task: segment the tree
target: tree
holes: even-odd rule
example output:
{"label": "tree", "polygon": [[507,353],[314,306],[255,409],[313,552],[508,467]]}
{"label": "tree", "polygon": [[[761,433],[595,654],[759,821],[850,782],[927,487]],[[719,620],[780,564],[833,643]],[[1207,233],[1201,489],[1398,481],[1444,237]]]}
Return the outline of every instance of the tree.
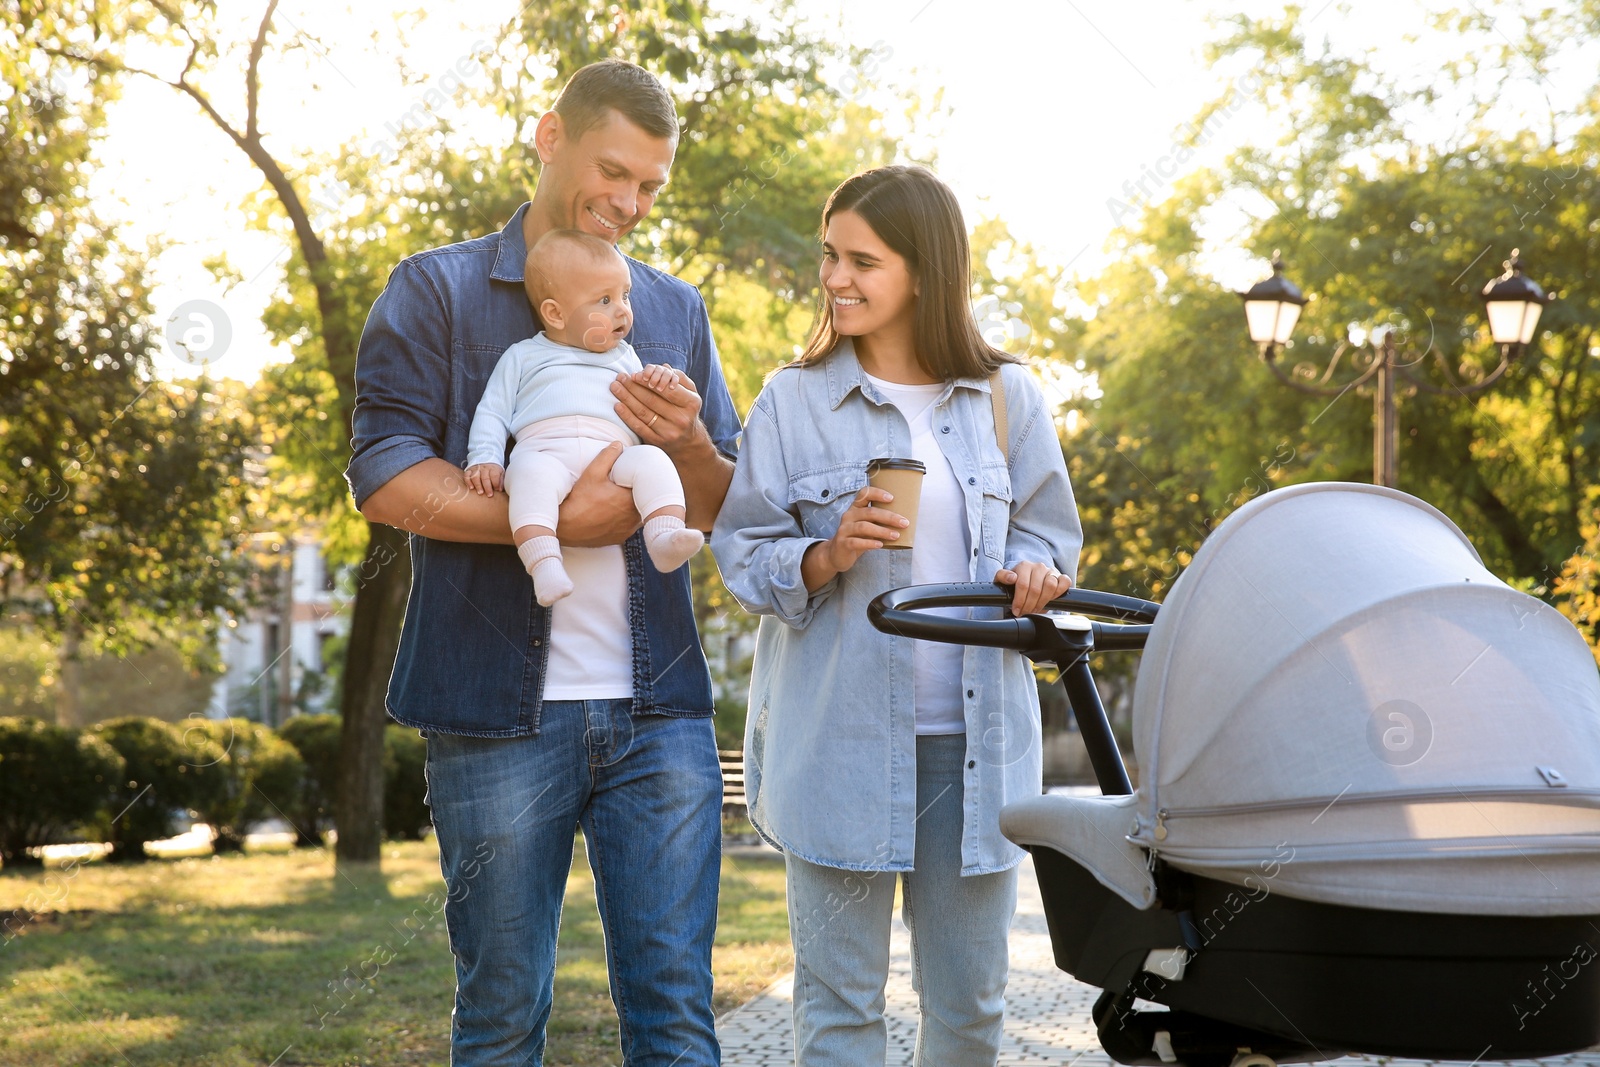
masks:
{"label": "tree", "polygon": [[[701,286],[734,401],[741,412],[752,402],[766,373],[792,357],[813,318],[802,297],[813,288],[820,207],[834,186],[856,170],[895,158],[897,142],[882,131],[879,113],[851,98],[871,53],[844,49],[751,21],[719,28],[701,5],[648,5],[628,18],[610,18],[601,3],[572,1],[526,8],[512,35],[518,44],[479,56],[489,77],[458,90],[448,110],[423,91],[428,121],[402,121],[403,138],[349,142],[332,158],[307,165],[342,194],[339,209],[326,213],[321,230],[330,267],[352,309],[370,307],[395,264],[408,255],[502,226],[538,181],[514,132],[551,106],[564,79],[582,64],[611,55],[637,60],[667,79],[686,122],[670,185],[651,216],[626,242],[625,251]],[[290,265],[287,294],[266,312],[268,330],[294,353],[294,361],[268,369],[256,412],[272,448],[273,484],[291,487],[294,506],[326,523],[338,546],[348,545],[348,495],[332,456],[344,456],[342,428],[322,416],[337,395],[318,331],[317,295],[297,257]],[[703,622],[719,613],[734,630],[754,627],[724,593],[707,556],[694,569],[697,613]],[[505,142],[476,143],[460,134],[451,115],[472,106],[507,117]],[[718,76],[685,83],[680,59],[694,52],[717,56]],[[246,207],[264,229],[282,224],[267,193]]]}
{"label": "tree", "polygon": [[1494,390],[1471,399],[1423,394],[1402,398],[1402,487],[1435,503],[1464,526],[1492,569],[1527,587],[1544,590],[1578,542],[1586,495],[1600,479],[1600,372],[1591,354],[1600,349],[1600,296],[1589,282],[1600,262],[1600,221],[1594,163],[1600,140],[1600,95],[1592,94],[1561,126],[1575,131],[1555,144],[1492,128],[1477,116],[1448,143],[1430,144],[1414,135],[1405,118],[1421,107],[1468,92],[1450,70],[1423,88],[1401,88],[1365,57],[1310,46],[1292,8],[1279,19],[1236,18],[1208,58],[1248,70],[1192,124],[1199,131],[1217,113],[1250,106],[1282,132],[1278,145],[1241,147],[1218,169],[1193,174],[1113,237],[1114,264],[1078,290],[1092,311],[1068,353],[1083,362],[1103,395],[1081,399],[1075,480],[1088,524],[1115,548],[1087,562],[1086,583],[1162,589],[1217,520],[1264,489],[1308,478],[1370,480],[1370,409],[1358,397],[1310,398],[1287,389],[1250,359],[1238,302],[1205,269],[1224,210],[1243,216],[1236,242],[1263,257],[1281,247],[1299,284],[1315,294],[1285,360],[1318,364],[1355,323],[1367,333],[1390,328],[1421,361],[1416,369],[1443,383],[1442,368],[1470,381],[1495,363],[1477,292],[1515,245],[1522,248],[1537,278],[1563,295],[1546,313],[1535,347]]}
{"label": "tree", "polygon": [[[301,268],[315,298],[316,331],[333,391],[337,423],[347,439],[355,400],[354,367],[363,306],[354,304],[332,264],[312,216],[305,178],[297,179],[267,145],[259,120],[262,63],[273,33],[277,0],[267,0],[253,36],[245,41],[228,40],[215,5],[205,0],[149,1],[112,12],[97,4],[91,34],[66,34],[44,44],[45,52],[76,62],[104,77],[142,76],[163,83],[192,100],[204,118],[224,134],[262,175],[277,210],[287,218]],[[399,620],[408,580],[403,534],[391,527],[368,523],[362,581],[352,607],[350,648],[340,701],[346,776],[338,803],[338,858],[347,861],[377,861],[381,842],[383,699],[398,640]],[[210,87],[229,69],[242,69],[243,115],[228,116]],[[128,62],[129,44],[153,46],[167,62],[163,69]]]}
{"label": "tree", "polygon": [[1565,563],[1552,588],[1555,605],[1579,630],[1595,655],[1596,661],[1600,666],[1600,490],[1591,491],[1587,517],[1582,526],[1583,542]]}
{"label": "tree", "polygon": [[[114,243],[88,203],[86,159],[110,89],[96,84],[77,92],[62,79],[62,62],[36,47],[8,50],[0,62],[0,128],[0,381],[0,604],[11,619],[48,636],[60,651],[55,692],[57,718],[67,726],[81,722],[79,661],[90,648],[122,654],[165,640],[175,641],[191,664],[206,662],[220,610],[234,606],[243,425],[239,414],[208,397],[205,382],[188,389],[156,382],[150,364],[155,345],[143,259]],[[79,23],[45,15],[34,30],[70,34]]]}

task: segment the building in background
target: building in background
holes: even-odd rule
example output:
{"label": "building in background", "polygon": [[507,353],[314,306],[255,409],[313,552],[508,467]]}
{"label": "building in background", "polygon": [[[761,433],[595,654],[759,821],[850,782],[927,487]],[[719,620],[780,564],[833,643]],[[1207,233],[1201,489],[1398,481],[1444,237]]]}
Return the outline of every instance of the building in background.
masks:
{"label": "building in background", "polygon": [[276,726],[302,712],[337,711],[336,678],[349,625],[348,599],[337,592],[338,576],[323,554],[320,531],[312,529],[285,536],[274,534],[258,536],[255,548],[259,560],[257,605],[220,628],[218,652],[224,670],[215,683],[207,713],[209,717],[241,716]]}

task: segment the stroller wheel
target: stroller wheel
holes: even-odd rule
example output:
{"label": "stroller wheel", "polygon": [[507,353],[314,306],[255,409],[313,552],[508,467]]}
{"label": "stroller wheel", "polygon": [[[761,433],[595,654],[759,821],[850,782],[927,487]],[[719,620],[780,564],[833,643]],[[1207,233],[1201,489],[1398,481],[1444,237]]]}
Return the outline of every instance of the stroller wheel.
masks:
{"label": "stroller wheel", "polygon": [[1104,991],[1097,1000],[1091,1013],[1102,1048],[1118,1063],[1135,1067],[1278,1067],[1279,1061],[1300,1062],[1331,1058],[1329,1053],[1261,1032],[1181,1010],[1139,1008],[1133,994]]}

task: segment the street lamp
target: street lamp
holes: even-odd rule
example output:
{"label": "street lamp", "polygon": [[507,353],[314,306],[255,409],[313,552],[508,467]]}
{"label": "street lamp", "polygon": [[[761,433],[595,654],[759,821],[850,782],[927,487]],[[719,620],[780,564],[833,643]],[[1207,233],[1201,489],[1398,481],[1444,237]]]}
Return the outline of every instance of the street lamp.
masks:
{"label": "street lamp", "polygon": [[1243,300],[1249,334],[1252,341],[1263,348],[1287,344],[1307,299],[1295,285],[1282,276],[1284,264],[1276,249],[1271,264],[1274,272],[1270,278],[1258,283],[1245,293],[1239,294]]}
{"label": "street lamp", "polygon": [[1491,336],[1496,343],[1504,347],[1513,345],[1524,346],[1532,342],[1544,306],[1554,299],[1524,274],[1518,250],[1513,248],[1511,259],[1505,262],[1505,273],[1486,285],[1483,292]]}
{"label": "street lamp", "polygon": [[[1242,293],[1249,337],[1258,346],[1262,362],[1284,383],[1312,395],[1337,396],[1372,383],[1374,400],[1374,483],[1396,487],[1398,439],[1395,390],[1397,376],[1403,377],[1409,390],[1463,396],[1483,391],[1498,381],[1533,341],[1543,307],[1554,299],[1524,274],[1518,250],[1514,248],[1503,273],[1482,290],[1491,337],[1501,350],[1498,364],[1486,373],[1453,372],[1440,353],[1430,349],[1445,384],[1442,388],[1412,371],[1429,353],[1402,359],[1391,328],[1373,340],[1372,348],[1348,339],[1338,343],[1321,373],[1310,363],[1301,363],[1286,373],[1277,360],[1278,350],[1287,344],[1307,298],[1282,273],[1284,265],[1276,249],[1272,261],[1273,275]],[[1339,385],[1334,378],[1346,350],[1357,350],[1350,363],[1357,372],[1352,380]]]}

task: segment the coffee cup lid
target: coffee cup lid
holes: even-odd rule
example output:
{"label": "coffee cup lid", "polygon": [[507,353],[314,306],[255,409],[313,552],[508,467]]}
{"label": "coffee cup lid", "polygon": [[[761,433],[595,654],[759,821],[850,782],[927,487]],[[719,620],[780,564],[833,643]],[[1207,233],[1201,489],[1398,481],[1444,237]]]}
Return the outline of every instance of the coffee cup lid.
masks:
{"label": "coffee cup lid", "polygon": [[912,471],[925,474],[926,469],[924,463],[918,460],[906,458],[880,458],[870,461],[867,467],[867,472],[869,476],[881,470],[901,470]]}

